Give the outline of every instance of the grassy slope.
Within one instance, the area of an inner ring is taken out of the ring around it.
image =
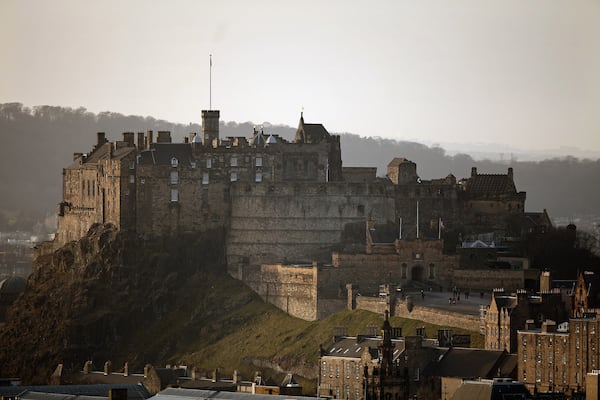
[[[382,326],[382,316],[371,312],[360,310],[351,311],[345,310],[320,321],[310,322],[291,317],[263,301],[237,281],[229,277],[220,277],[212,282],[211,291],[203,295],[210,297],[222,293],[228,294],[219,310],[209,319],[202,323],[202,334],[192,335],[188,343],[179,343],[171,354],[172,361],[194,366],[202,370],[209,371],[215,368],[220,368],[225,376],[231,376],[233,369],[238,369],[246,380],[250,378],[253,372],[260,369],[268,376],[272,374],[278,379],[279,375],[258,366],[263,362],[281,367],[282,371],[304,367],[315,375],[316,371],[320,343],[326,347],[332,342],[333,327],[346,327],[350,335],[366,333],[369,325]],[[428,337],[435,337],[440,326],[420,321],[391,317],[392,326],[401,326],[405,334],[414,334],[416,326],[425,326]],[[186,301],[187,306],[175,313],[167,320],[163,321],[165,331],[173,332],[173,328],[190,318],[189,314],[192,310],[192,302]],[[483,337],[478,333],[453,328],[454,333],[471,333],[473,347],[483,347]],[[189,284],[194,286],[194,281],[202,277],[191,278]]]

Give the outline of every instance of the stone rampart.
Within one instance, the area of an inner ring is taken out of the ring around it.
[[[519,289],[525,287],[526,270],[482,269],[454,269],[452,277],[452,284],[459,288],[481,290],[491,290],[498,287],[502,287],[509,291]],[[538,274],[534,270],[534,274]]]
[[[274,264],[272,265],[264,265],[246,270],[244,274],[244,282],[265,300],[291,315],[309,321],[316,320],[318,316],[317,293],[317,265],[288,265]]]
[[[413,304],[409,298],[403,300],[395,299],[390,306],[389,297],[385,296],[376,297],[364,296],[357,296],[356,301],[356,309],[361,309],[381,314],[391,308],[391,314],[399,317],[423,321],[443,326],[461,328],[473,331],[479,331],[480,327],[480,320],[479,316],[461,314],[447,311]]]

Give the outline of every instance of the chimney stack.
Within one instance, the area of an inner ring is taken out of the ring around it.
[[[129,371],[128,362],[125,362],[124,366],[123,375],[127,377],[128,375],[129,377]]]
[[[153,132],[152,130],[148,130],[147,135],[147,140],[148,142],[146,148],[149,149],[150,149],[152,144],[153,144]]]
[[[477,169],[476,167],[472,167],[471,173],[471,177],[473,177],[477,175]]]
[[[128,147],[133,147],[135,146],[134,141],[134,133],[132,132],[124,132],[123,135],[123,141],[126,142]]]
[[[172,142],[171,138],[171,134],[170,131],[158,131],[157,138],[157,143],[170,143]]]
[[[99,147],[103,145],[103,144],[107,142],[105,132],[97,132],[97,147]]]
[[[145,143],[144,132],[138,132],[137,135],[137,143],[138,151],[142,151],[145,147]]]
[[[111,361],[106,361],[104,365],[104,375],[110,375],[111,371]]]
[[[508,169],[508,177],[512,182],[513,178],[513,169],[514,168],[510,167]]]

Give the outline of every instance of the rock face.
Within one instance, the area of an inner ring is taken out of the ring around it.
[[[99,363],[109,359],[115,362],[129,361],[130,366],[141,368],[146,362],[163,363],[188,341],[202,328],[203,322],[219,309],[220,296],[210,295],[213,278],[225,274],[224,243],[224,231],[213,231],[202,234],[191,234],[142,240],[133,234],[116,230],[113,226],[96,224],[80,241],[70,242],[50,255],[43,255],[34,260],[34,268],[27,284],[27,288],[8,312],[7,323],[0,332],[0,376],[20,376],[25,384],[45,383],[57,364],[61,363],[67,368],[79,369],[85,360],[95,360]],[[174,326],[175,332],[164,331],[169,326]],[[184,312],[185,318],[171,321]]]

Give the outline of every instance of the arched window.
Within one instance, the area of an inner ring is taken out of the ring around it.
[[[178,165],[178,159],[176,157],[172,157],[171,159],[171,163],[172,167],[177,167]]]

